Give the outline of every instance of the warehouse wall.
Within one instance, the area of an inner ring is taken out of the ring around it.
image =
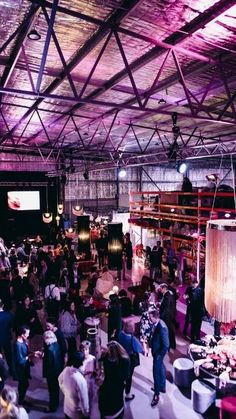
[[[83,174],[74,174],[70,176],[65,187],[65,194],[66,206],[69,210],[70,205],[74,205],[77,203],[81,203],[88,207],[91,207],[100,211],[103,207],[116,209],[117,203],[116,195],[119,190],[120,203],[124,202],[126,197],[130,191],[139,191],[141,186],[143,191],[154,191],[159,189],[163,191],[177,190],[181,190],[183,175],[179,174],[175,168],[171,168],[160,166],[145,166],[143,171],[140,167],[127,168],[127,175],[125,179],[119,180],[119,186],[117,191],[116,170],[105,170],[97,172],[93,172],[89,174],[89,180],[84,180]],[[216,169],[198,168],[192,168],[189,172],[189,177],[194,187],[203,187],[209,185],[206,179],[206,175],[210,173],[219,173],[220,179],[224,179],[222,183],[226,184],[232,187],[232,173],[228,168],[220,169],[220,171]],[[142,181],[140,182],[140,173]]]

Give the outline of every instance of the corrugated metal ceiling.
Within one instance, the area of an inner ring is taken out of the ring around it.
[[[235,108],[236,68],[235,30],[236,14],[235,1],[225,0],[203,0],[148,1],[56,0],[52,2],[40,0],[3,0],[0,9],[1,37],[0,56],[1,96],[0,119],[0,140],[1,150],[12,161],[16,158],[27,164],[27,155],[31,164],[33,155],[36,161],[42,161],[47,171],[54,166],[60,170],[61,165],[72,161],[77,170],[83,170],[85,164],[91,169],[127,165],[158,164],[169,160],[186,158],[197,159],[205,164],[208,157],[236,154],[235,139],[236,112]],[[40,40],[31,40],[27,36],[33,28],[40,34]]]

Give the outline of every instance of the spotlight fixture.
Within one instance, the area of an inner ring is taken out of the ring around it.
[[[118,177],[121,178],[125,178],[127,174],[127,172],[124,168],[120,168],[122,169],[119,169],[118,173]]]
[[[89,179],[89,174],[88,169],[85,169],[84,173],[83,174],[84,179],[87,180]]]
[[[209,181],[213,182],[217,182],[217,181],[219,178],[218,174],[214,173],[212,174],[206,175],[206,179]]]
[[[158,104],[165,104],[166,102],[167,101],[163,98],[160,98],[158,102]]]
[[[36,31],[38,30],[32,29],[27,35],[28,39],[33,40],[39,40],[41,39],[41,35]]]
[[[187,166],[186,162],[178,162],[176,166],[177,171],[181,174],[185,174],[187,170],[188,166]]]

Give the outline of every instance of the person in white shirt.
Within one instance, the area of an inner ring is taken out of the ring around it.
[[[49,298],[54,299],[58,301],[60,301],[60,291],[58,286],[54,283],[51,283],[46,286],[45,291],[44,298],[47,299]]]
[[[87,382],[82,374],[79,370],[83,364],[85,358],[83,352],[76,352],[73,358],[72,366],[67,366],[58,377],[59,384],[60,388],[64,395],[64,414],[67,419],[80,419],[84,418],[89,417],[89,402]]]
[[[46,286],[44,295],[46,304],[46,309],[48,317],[51,317],[55,319],[58,319],[60,306],[60,301],[61,299],[59,287],[56,284],[54,278],[51,278],[51,279],[50,283]]]
[[[81,342],[80,347],[80,351],[84,354],[85,358],[83,364],[80,368],[80,372],[82,373],[86,380],[88,387],[89,398],[90,406],[91,406],[94,394],[95,394],[96,390],[95,378],[96,372],[96,359],[94,355],[90,354],[91,343],[87,340],[85,340]]]
[[[99,297],[102,298],[108,298],[109,294],[113,287],[113,277],[111,273],[109,273],[108,268],[109,267],[105,266],[104,265],[103,272],[100,278],[98,278],[96,283],[96,287],[94,291],[94,298],[99,299]]]

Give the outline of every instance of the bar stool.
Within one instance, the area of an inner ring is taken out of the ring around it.
[[[220,413],[220,419],[236,419],[236,397],[231,396],[227,396],[221,400]]]
[[[191,391],[191,399],[194,412],[195,411],[199,413],[204,414],[216,399],[216,393],[215,389],[214,389],[208,385],[206,383],[199,380],[195,380],[192,382]]]
[[[193,362],[190,359],[186,358],[179,358],[174,361],[173,365],[174,371],[174,383],[179,387],[190,387],[191,384],[195,377],[194,374]]]

